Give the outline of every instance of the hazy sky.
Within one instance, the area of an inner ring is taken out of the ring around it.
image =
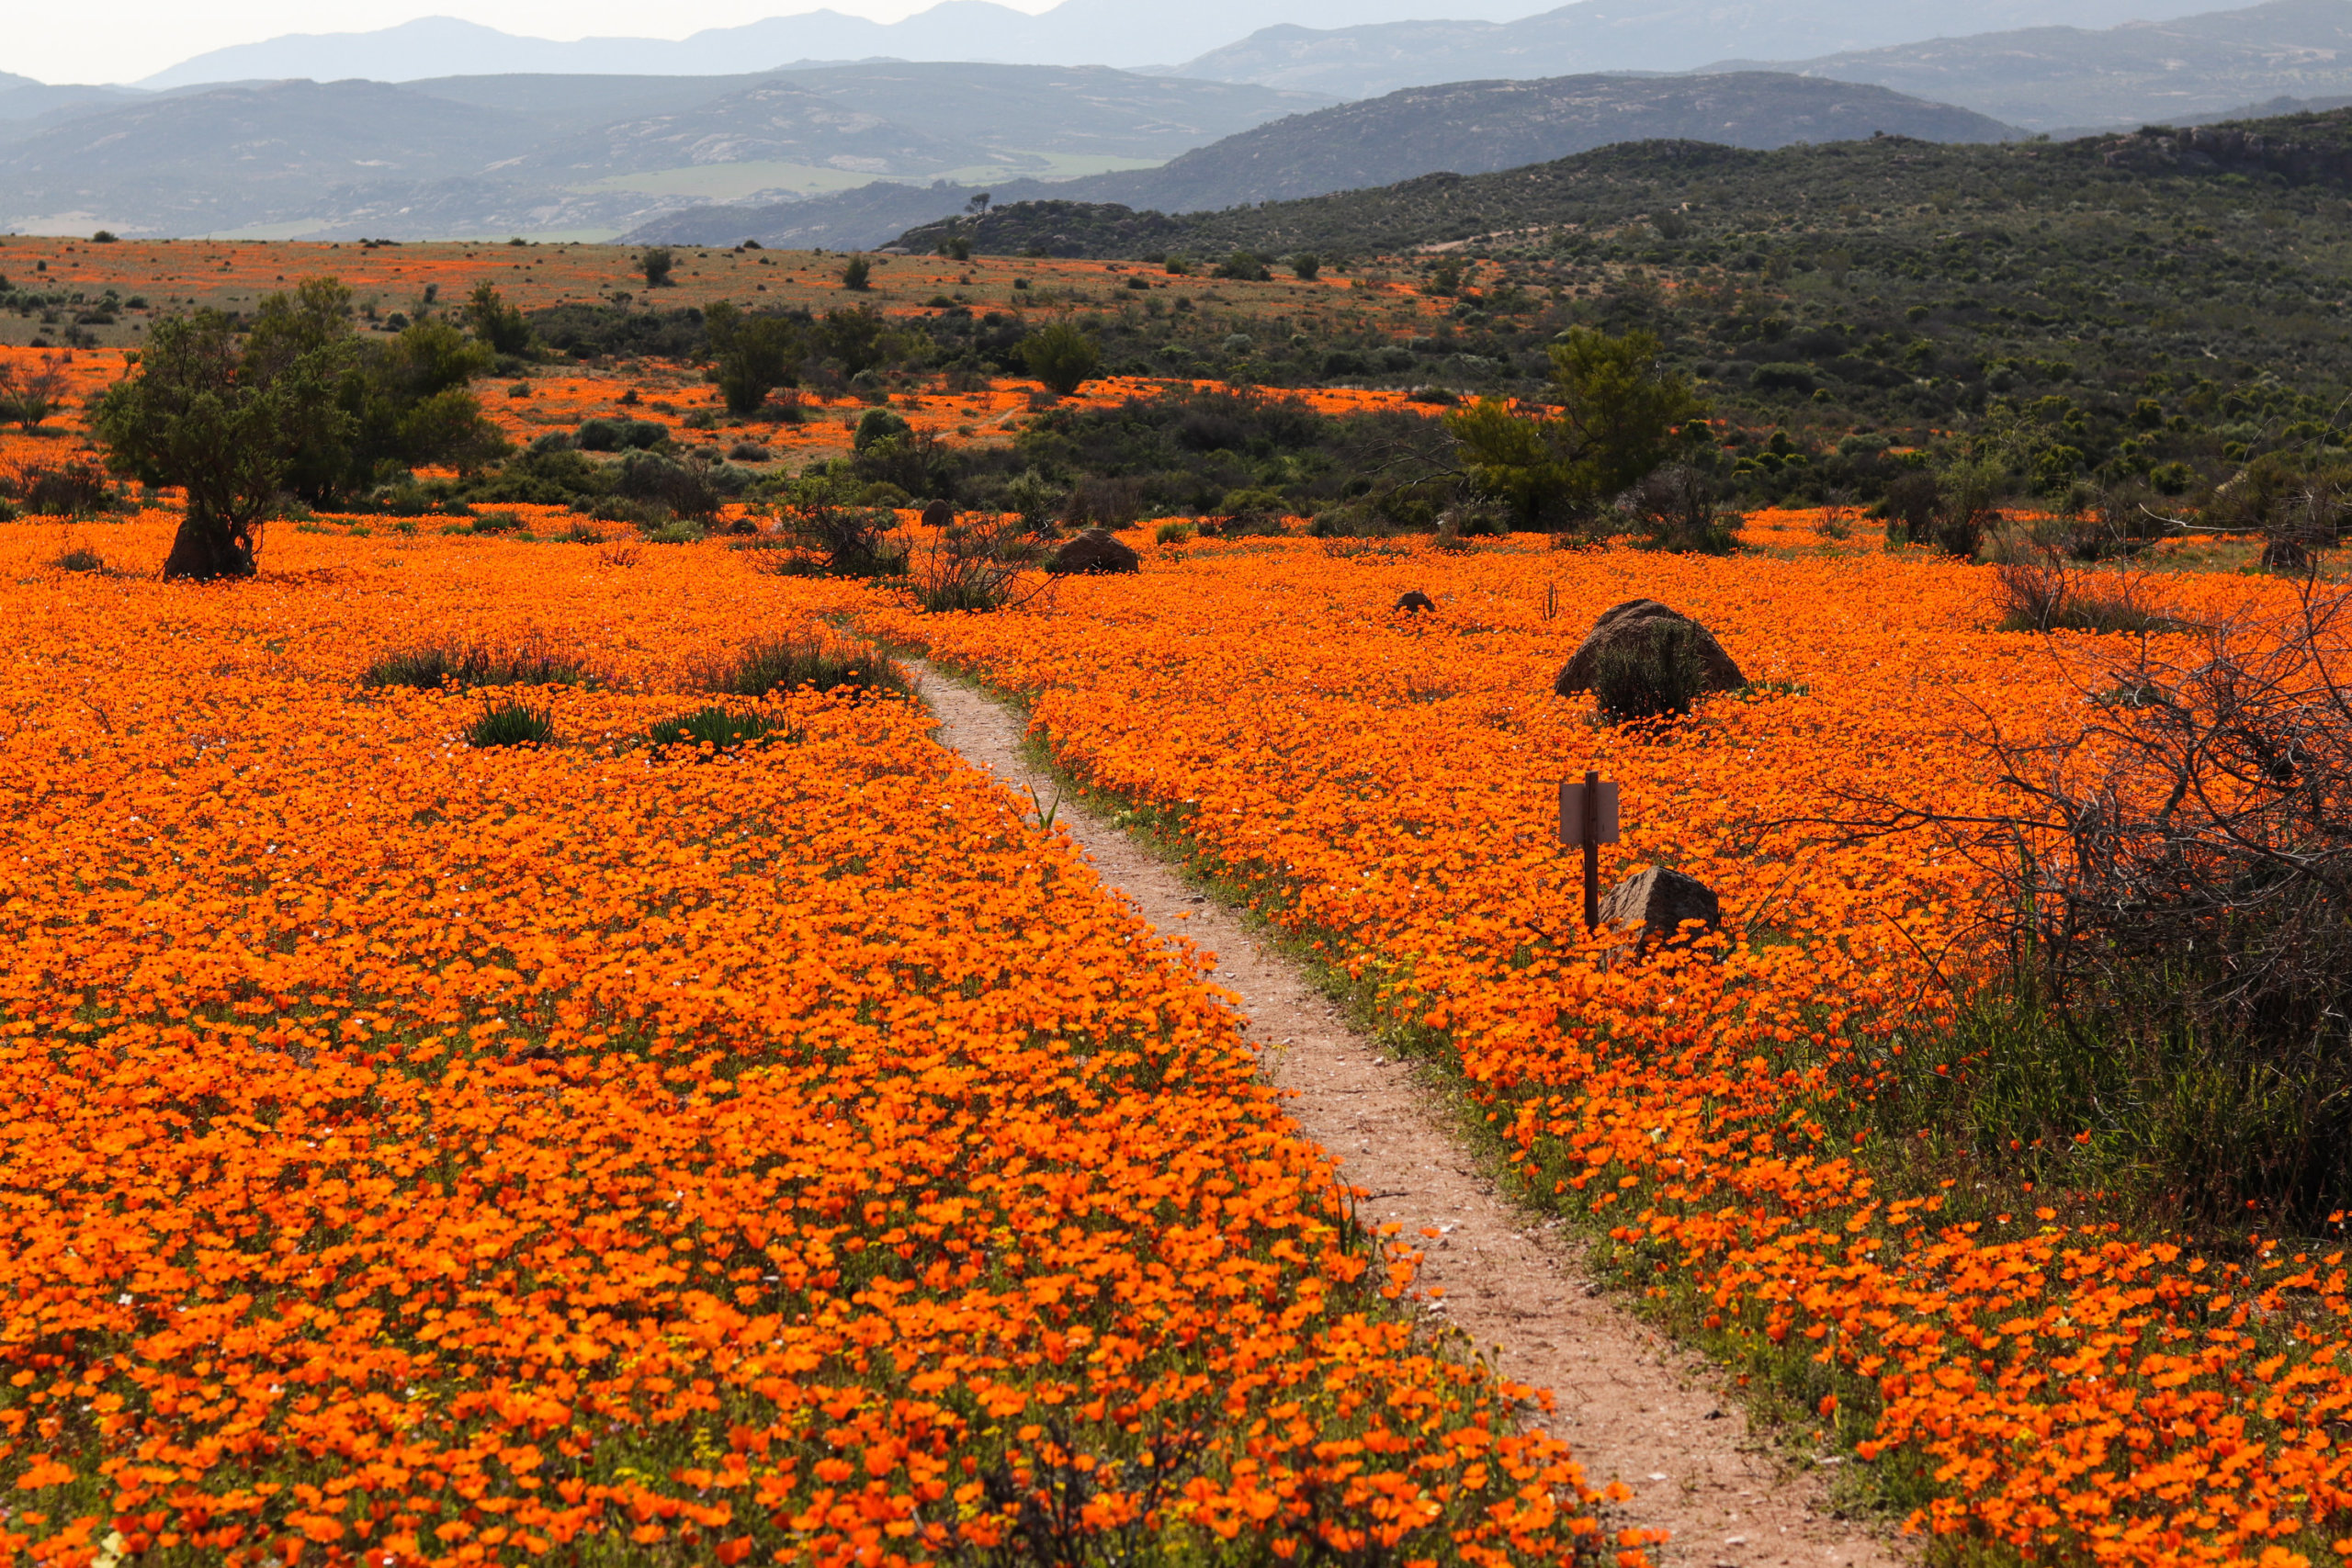
[[[22,7],[0,38],[0,70],[54,83],[136,81],[204,51],[291,33],[368,31],[430,15],[451,15],[512,33],[560,39],[602,35],[682,38],[698,30],[824,8],[889,22],[927,7],[933,0],[681,0],[650,6],[639,0],[85,0]],[[999,4],[1035,14],[1050,8],[1056,0],[998,0]]]

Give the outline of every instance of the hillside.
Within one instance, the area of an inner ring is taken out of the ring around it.
[[[2352,188],[2352,110],[2023,146],[1938,145],[1899,137],[1758,152],[1690,141],[1632,142],[1529,167],[1472,176],[1442,172],[1383,188],[1183,216],[1061,200],[997,206],[981,218],[947,219],[901,236],[899,245],[922,251],[960,235],[983,253],[1132,257],[1176,251],[1209,258],[1242,248],[1269,257],[1298,251],[1356,256],[1501,243],[1540,247],[1634,224],[1647,234],[1653,215],[1672,214],[1645,255],[1679,265],[1746,265],[1758,227],[1787,227],[1820,246],[1933,243],[1953,208],[1974,200],[2004,211],[2055,213],[2077,203],[2111,204],[2144,180],[2177,177],[2209,203],[2245,187],[2244,176],[2269,178],[2280,186]]]
[[[1371,17],[1354,17],[1355,25],[1324,29],[1268,24],[1246,39],[1188,61],[1183,74],[1311,89],[1344,98],[1367,97],[1406,86],[1496,77],[1533,78],[1607,71],[1684,71],[1734,55],[1770,61],[1906,43],[1949,34],[1958,24],[1972,32],[2056,24],[2096,28],[2143,19],[2181,17],[2210,8],[2212,0],[1985,0],[1959,11],[1932,0],[1580,0],[1555,9],[1502,23],[1432,19],[1425,8],[1415,20],[1383,23]]]
[[[358,81],[270,83],[54,107],[0,130],[0,229],[197,235],[264,230],[281,236],[420,238],[526,233],[605,238],[697,201],[842,190],[885,176],[927,182],[1086,173],[1156,163],[1273,117],[1321,106],[1317,97],[1249,85],[1142,77],[1101,68],[893,64],[714,78],[512,76],[438,79],[403,86]],[[937,214],[929,207],[895,216],[888,233]],[[31,86],[0,96],[87,92]]]
[[[1105,202],[1170,212],[1198,211],[1389,185],[1435,171],[1482,173],[1546,161],[1618,141],[1679,138],[1755,148],[1864,138],[1882,132],[1937,141],[1991,141],[2013,133],[1988,118],[1885,91],[1782,74],[1750,73],[1696,78],[1572,77],[1533,82],[1476,82],[1415,89],[1272,121],[1184,154],[1161,168],[1043,185],[1030,181],[988,187],[998,201]],[[707,243],[756,237],[768,245],[875,244],[912,224],[957,212],[982,187],[956,184],[903,195],[861,192],[758,209],[706,209],[663,218],[633,237]]]
[[[1827,55],[1769,67],[1757,61],[1728,62],[1719,69],[1781,69],[1884,86],[1967,106],[2011,122],[2041,130],[2103,123],[2122,124],[2209,117],[2277,96],[2307,99],[2352,94],[2352,0],[2275,0],[2247,10],[2212,13],[2160,23],[2141,22],[2097,32],[2062,27],[2042,27]]]

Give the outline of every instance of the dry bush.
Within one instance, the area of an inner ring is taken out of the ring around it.
[[[2052,737],[1982,737],[2013,809],[1964,818],[1915,807],[1881,820],[1880,827],[1928,826],[1976,863],[1989,889],[1984,917],[2007,959],[2005,985],[1964,1020],[1960,1046],[1940,1058],[1915,1051],[1904,1072],[1949,1071],[1931,1112],[1971,1129],[1991,1153],[2039,1139],[2062,1147],[2085,1139],[2105,1163],[2100,1179],[2189,1216],[2218,1222],[2253,1208],[2311,1226],[2352,1202],[2352,612],[2345,596],[2307,589],[2291,615],[2211,628],[2191,651],[2173,655],[2147,642],[2085,683],[2095,716]]]
[[[2043,632],[2064,630],[2103,633],[2153,634],[2184,629],[2184,624],[2148,603],[2147,580],[2115,570],[2086,570],[2056,549],[2028,545],[2006,549],[1994,570],[1997,604],[2003,614],[1997,630]]]

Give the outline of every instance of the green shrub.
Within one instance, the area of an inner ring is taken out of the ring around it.
[[[1161,545],[1179,545],[1190,542],[1195,536],[1196,530],[1193,523],[1178,520],[1169,520],[1159,524],[1155,530],[1155,542]]]
[[[911,687],[893,661],[875,649],[831,644],[815,637],[777,638],[752,644],[729,663],[702,670],[697,680],[707,690],[752,698],[808,687],[823,693],[848,688],[911,696]]]
[[[649,735],[650,743],[657,747],[682,745],[699,747],[707,745],[717,750],[729,750],[748,743],[777,739],[797,739],[797,733],[778,720],[761,714],[740,712],[718,706],[708,706],[662,721],[653,727]]]
[[[70,547],[54,558],[52,563],[58,570],[72,572],[104,573],[107,570],[106,562],[99,553],[85,547]]]
[[[466,729],[467,743],[476,748],[486,748],[548,744],[553,740],[555,732],[551,710],[518,702],[508,702],[490,706]]]
[[[1026,337],[1020,345],[1021,355],[1031,374],[1057,396],[1070,396],[1095,375],[1101,365],[1102,351],[1095,338],[1069,321],[1058,321]]]
[[[424,690],[509,686],[590,686],[599,683],[583,660],[533,641],[501,650],[479,644],[424,644],[399,650],[379,659],[363,672],[359,683],[368,690],[398,687]]]
[[[646,543],[662,545],[679,545],[699,543],[707,536],[704,529],[697,524],[686,519],[673,518],[655,526],[645,533]]]
[[[1686,621],[1660,618],[1646,621],[1603,649],[1594,668],[1594,691],[1602,713],[1619,720],[1642,720],[1688,715],[1707,688],[1698,629]]]

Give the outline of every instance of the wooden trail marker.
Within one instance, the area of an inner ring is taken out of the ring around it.
[[[1583,849],[1584,917],[1589,931],[1599,927],[1599,869],[1600,845],[1620,842],[1620,789],[1616,782],[1602,782],[1597,771],[1588,771],[1582,783],[1565,781],[1559,786],[1559,840],[1565,846]]]

